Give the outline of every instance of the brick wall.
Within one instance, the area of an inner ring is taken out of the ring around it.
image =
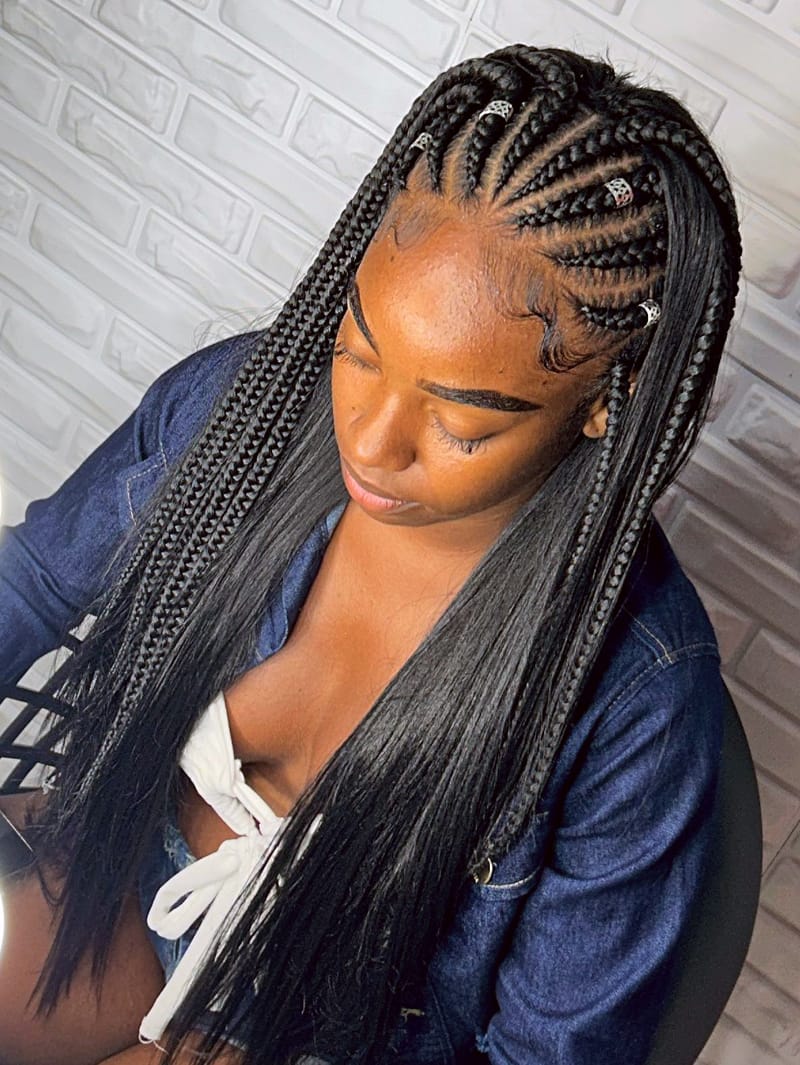
[[[455,60],[516,39],[599,52],[680,94],[712,134],[736,178],[743,217],[748,281],[710,424],[691,464],[659,509],[663,522],[712,615],[722,645],[727,679],[744,721],[758,767],[765,821],[764,892],[756,933],[743,976],[701,1060],[709,1065],[800,1061],[800,573],[800,321],[800,199],[796,192],[800,167],[800,1],[787,0],[294,0],[0,0],[0,454],[6,522],[18,522],[29,499],[47,494],[126,416],[153,376],[209,337],[236,331],[284,297],[414,96],[432,75]]]

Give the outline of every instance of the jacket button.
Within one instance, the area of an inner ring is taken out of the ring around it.
[[[491,858],[487,856],[473,875],[474,882],[481,884],[487,884],[491,881],[494,871],[494,864]]]

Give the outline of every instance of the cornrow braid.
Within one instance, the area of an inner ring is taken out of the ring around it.
[[[651,288],[649,287],[623,306],[602,306],[586,304],[580,305],[579,310],[592,324],[606,331],[627,332],[646,328],[650,323],[650,318],[643,304],[646,298],[654,299],[661,294],[662,284],[659,279]]]
[[[464,126],[466,116],[479,108],[483,108],[490,99],[498,95],[514,97],[519,103],[526,86],[518,71],[504,63],[487,59],[481,65],[469,60],[463,65],[465,74],[471,76],[469,81],[455,85],[451,90],[443,91],[430,105],[425,114],[425,152],[431,184],[434,191],[439,191],[444,154],[453,137]],[[506,123],[495,115],[487,115],[477,123],[476,127],[490,128],[499,134],[504,128]],[[489,150],[495,138],[491,136],[486,140],[485,149]]]
[[[428,174],[432,189],[438,192],[440,188],[443,160],[451,138],[464,124],[476,108],[484,104],[491,90],[488,86],[470,85],[458,86],[440,101],[441,105],[434,107],[426,118],[426,131],[428,142],[425,152]]]
[[[581,188],[558,199],[519,214],[515,219],[519,228],[544,226],[555,223],[566,223],[585,217],[617,210],[616,201],[606,182]],[[632,189],[637,210],[661,196],[660,178],[654,165],[648,163],[637,168],[626,178]],[[511,198],[516,201],[526,186]]]
[[[619,241],[612,244],[602,244],[577,250],[568,247],[562,250],[551,253],[551,258],[561,266],[574,269],[581,268],[605,271],[616,270],[630,270],[638,268],[647,268],[665,261],[667,249],[666,233],[662,230],[656,229],[652,233]]]
[[[502,160],[493,192],[494,198],[498,195],[519,166],[542,141],[546,135],[574,114],[578,96],[576,76],[568,63],[563,60],[559,53],[525,53],[522,65],[533,81],[534,86],[541,87],[538,104],[528,115],[510,143]]]
[[[558,178],[567,177],[579,167],[585,167],[607,156],[611,148],[623,146],[658,145],[672,148],[685,157],[701,173],[727,217],[732,233],[738,229],[735,201],[726,176],[718,159],[700,134],[659,115],[635,114],[612,124],[603,124],[591,130],[580,140],[559,151],[541,165],[528,181],[530,192],[547,187]]]
[[[532,56],[524,63],[505,63],[500,57],[503,53],[496,53],[500,72],[497,81],[497,93],[516,110],[529,101],[538,86],[542,87],[542,100],[546,96],[547,90],[554,82],[558,84],[557,100],[549,99],[550,112],[546,114],[544,102],[525,119],[529,134],[518,132],[514,139],[520,159],[524,157],[536,124],[543,129],[547,122],[565,114],[568,95],[562,91],[563,68],[556,77],[558,63],[551,60],[541,63],[540,57]],[[486,161],[496,144],[507,132],[507,120],[494,112],[479,116],[463,152],[464,189],[472,195],[481,183]]]

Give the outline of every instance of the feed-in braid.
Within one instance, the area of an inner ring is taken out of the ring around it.
[[[426,120],[425,131],[427,135],[427,146],[424,151],[429,179],[433,189],[438,191],[440,187],[442,167],[445,153],[454,133],[460,129],[468,116],[485,103],[490,90],[489,86],[468,84],[455,87],[437,102],[438,106],[432,108]]]
[[[490,110],[485,113],[481,113],[470,132],[467,142],[463,149],[463,159],[461,167],[465,192],[469,195],[473,194],[481,182],[486,161],[498,141],[507,133],[508,119],[499,114]],[[511,64],[498,64],[499,73],[495,90],[499,98],[513,109],[512,114],[528,101],[535,88],[527,77],[523,77],[518,67]]]
[[[581,139],[565,148],[560,149],[553,157],[542,163],[528,181],[531,192],[545,188],[561,177],[568,176],[580,167],[586,167],[608,156],[611,149],[628,146],[661,145],[677,151],[701,173],[735,230],[737,216],[734,198],[726,175],[717,157],[700,134],[660,115],[635,114],[612,124],[604,124],[592,129]]]
[[[649,317],[643,304],[646,299],[654,299],[660,295],[662,286],[660,279],[649,286],[649,285],[622,306],[580,304],[579,309],[586,319],[599,328],[609,332],[624,333],[639,329],[645,329],[649,323]]]
[[[537,106],[528,114],[508,146],[502,159],[494,190],[494,196],[502,190],[523,161],[541,144],[547,135],[574,114],[578,97],[576,76],[571,66],[555,50],[548,53],[526,53],[523,57],[509,49],[509,58],[515,57],[531,78],[535,89],[539,90]]]
[[[626,362],[620,361],[612,365],[607,393],[607,423],[600,445],[595,474],[586,507],[567,569],[567,576],[572,574],[585,546],[596,516],[600,510],[604,497],[613,451],[619,431],[619,423],[624,414],[625,405],[628,399],[630,369]]]

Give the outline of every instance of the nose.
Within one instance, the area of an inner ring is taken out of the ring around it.
[[[410,413],[399,396],[374,395],[368,404],[354,413],[350,423],[350,454],[361,469],[400,471],[405,469],[414,462],[416,455],[413,420]]]

